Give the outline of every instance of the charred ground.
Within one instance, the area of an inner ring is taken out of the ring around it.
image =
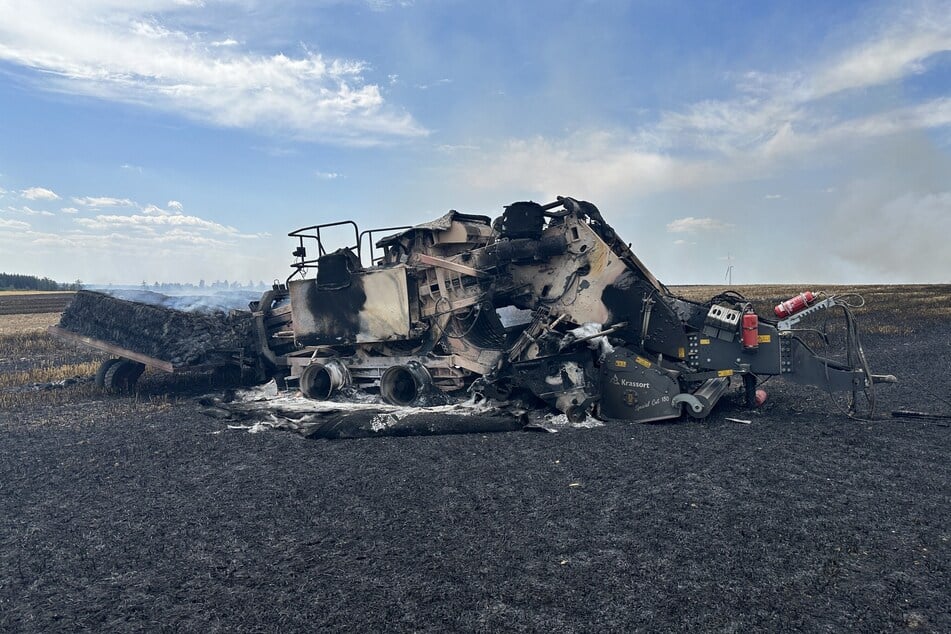
[[[412,630],[889,630],[948,631],[947,588],[951,586],[949,429],[941,421],[849,420],[825,392],[770,381],[768,405],[753,413],[723,402],[709,419],[658,425],[616,425],[551,434],[519,433],[327,442],[280,432],[251,434],[198,414],[194,395],[224,389],[204,376],[190,379],[147,374],[136,397],[102,396],[82,385],[8,396],[0,415],[0,630],[37,631],[88,629],[274,631],[291,629]],[[872,370],[893,373],[903,382],[877,390],[880,415],[899,408],[951,412],[951,287],[861,288],[870,305],[859,317]],[[738,289],[757,298],[762,313],[790,289]],[[712,289],[673,289],[707,298]],[[66,361],[67,351],[51,350],[46,358]],[[2,335],[4,359],[14,341]]]

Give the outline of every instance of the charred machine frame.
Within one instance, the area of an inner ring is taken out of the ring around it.
[[[297,383],[306,397],[323,400],[354,387],[378,389],[387,402],[403,405],[438,401],[444,393],[467,390],[494,399],[537,398],[576,421],[590,415],[606,420],[644,422],[708,414],[735,378],[742,381],[749,405],[754,404],[758,380],[775,375],[830,391],[852,392],[852,402],[875,383],[896,380],[870,373],[847,304],[807,293],[776,307],[777,320],[760,318],[743,298],[726,292],[703,304],[677,297],[658,281],[590,203],[561,196],[552,203],[519,202],[508,205],[497,219],[451,211],[434,221],[411,227],[392,227],[361,232],[351,220],[307,227],[288,234],[297,241],[292,275],[252,305],[262,362],[268,372]],[[792,327],[805,313],[842,304],[849,322],[846,361],[818,357]],[[327,252],[320,232],[343,226],[354,232],[351,245]],[[317,256],[308,260],[308,248],[316,248]],[[504,320],[507,311],[521,318]]]

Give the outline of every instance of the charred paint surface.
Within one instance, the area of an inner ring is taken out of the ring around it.
[[[410,309],[405,266],[363,270],[350,273],[346,285],[333,289],[321,284],[321,279],[292,281],[289,286],[293,316],[293,329],[298,342],[304,345],[331,345],[400,340],[410,337]]]
[[[590,351],[584,351],[553,355],[515,363],[510,366],[506,382],[513,387],[527,389],[550,405],[564,412],[575,409],[584,410],[598,395],[600,388],[598,374],[594,368],[594,360]]]
[[[654,290],[652,286],[629,273],[622,276],[614,283],[605,287],[600,299],[610,312],[610,323],[627,322],[628,326],[618,333],[620,337],[630,342],[638,342],[643,338],[645,349],[672,357],[681,358],[688,343],[682,324],[673,309]],[[651,299],[649,319],[646,332],[643,332],[645,311]]]
[[[299,283],[303,288],[294,289],[292,284],[292,296],[297,289],[303,300],[300,305],[294,305],[294,328],[298,341],[304,345],[355,343],[360,330],[360,313],[366,303],[367,297],[364,289],[363,278],[359,275],[353,275],[349,286],[335,290],[319,290],[314,280],[304,280]]]

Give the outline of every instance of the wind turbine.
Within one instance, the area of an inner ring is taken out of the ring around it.
[[[727,259],[728,263],[728,267],[727,267],[725,275],[725,279],[730,287],[732,285],[732,274],[734,267],[732,263],[733,259],[731,254],[728,253]]]

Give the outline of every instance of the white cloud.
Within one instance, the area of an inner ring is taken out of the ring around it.
[[[643,149],[620,131],[594,131],[574,134],[562,141],[540,137],[509,141],[496,151],[478,153],[465,167],[465,176],[475,187],[492,187],[533,191],[548,199],[561,194],[603,200],[606,192],[625,194],[655,191],[677,186],[682,187],[715,181],[721,178],[722,167],[715,164],[681,159]]]
[[[144,214],[151,215],[167,215],[170,213],[168,210],[161,208],[156,205],[152,204],[147,204],[142,210]]]
[[[25,220],[0,217],[0,255],[10,256],[18,249],[17,262],[27,270],[51,269],[53,277],[122,283],[138,282],[143,278],[174,281],[197,281],[197,277],[214,277],[269,279],[284,272],[285,262],[277,254],[283,251],[270,243],[268,234],[244,233],[234,227],[193,215],[185,215],[183,206],[171,199],[164,210],[155,205],[140,206],[133,203],[133,209],[122,209],[89,217],[75,215],[44,219],[42,230],[35,230]],[[54,215],[24,207],[8,207],[8,211],[21,214]],[[60,210],[65,214],[81,209],[65,207]],[[158,209],[159,216],[148,213]]]
[[[72,199],[76,204],[93,209],[104,208],[133,208],[133,212],[126,215],[118,213],[101,214],[90,217],[74,217],[72,222],[81,229],[69,233],[70,245],[77,248],[92,248],[121,238],[127,244],[138,244],[138,248],[144,248],[150,243],[164,244],[218,246],[233,244],[235,240],[262,237],[256,234],[243,234],[233,227],[192,215],[185,215],[183,203],[176,200],[169,200],[164,208],[151,204],[141,207],[131,199],[104,196],[100,197],[76,197]],[[33,232],[27,237],[32,244],[52,244],[51,239],[67,239],[59,234],[41,234]],[[11,212],[34,216],[54,216],[52,212],[21,206],[6,208]],[[30,226],[26,223],[10,220],[3,226],[23,229]],[[75,215],[81,210],[76,207],[63,207],[60,211],[64,214]]]
[[[229,244],[228,241],[215,238],[189,231],[178,229],[173,229],[154,239],[156,242],[167,244],[171,243],[183,245],[210,247],[223,247]]]
[[[870,141],[921,130],[932,131],[951,127],[951,97],[943,96],[908,104],[888,99],[860,101],[863,107],[838,108],[826,99],[831,94],[857,88],[871,89],[922,71],[934,56],[951,49],[951,4],[929,5],[949,8],[908,12],[891,21],[891,26],[837,56],[785,74],[743,72],[732,97],[704,100],[660,114],[656,122],[633,129],[604,129],[573,132],[562,138],[533,137],[507,140],[472,153],[462,164],[463,176],[476,187],[525,190],[546,195],[569,192],[603,199],[607,197],[638,195],[769,177],[795,163],[813,165],[827,159],[831,151],[853,150]]]
[[[234,253],[235,244],[232,238],[205,235],[188,229],[174,229],[158,234],[131,233],[127,231],[95,231],[83,230],[53,233],[31,230],[29,224],[17,221],[4,221],[0,218],[0,242],[26,244],[36,248],[30,254],[43,253],[47,259],[50,252],[57,254],[70,253],[82,255],[73,261],[79,264],[89,263],[92,255],[114,261],[123,261],[136,264],[124,268],[119,275],[128,276],[131,269],[139,269],[132,276],[157,275],[165,261],[177,268],[185,268],[177,274],[182,276],[196,260],[205,257],[220,261]],[[203,247],[200,251],[201,257],[197,257],[195,247]]]
[[[136,205],[132,200],[125,198],[120,199],[112,197],[72,197],[74,203],[84,206],[97,208],[104,207],[132,207]]]
[[[793,71],[781,76],[754,72],[745,74],[737,87],[740,94],[734,98],[697,102],[684,110],[665,113],[657,126],[641,131],[640,138],[645,144],[674,150],[705,151],[728,157],[752,153],[761,158],[774,159],[791,154],[808,152],[824,145],[918,129],[936,128],[951,124],[951,106],[947,97],[941,97],[915,105],[884,108],[880,111],[850,117],[848,112],[828,108],[823,99],[830,95],[853,89],[871,89],[923,72],[928,59],[951,49],[951,4],[934,2],[888,20],[891,24],[887,29],[861,42],[830,61],[821,61],[806,71]]]
[[[666,228],[668,232],[675,233],[706,231],[716,231],[725,229],[730,227],[731,225],[716,219],[707,217],[702,218],[688,217],[676,219],[667,224]]]
[[[223,40],[213,41],[209,44],[214,47],[222,47],[235,46],[239,44],[239,42],[232,38],[227,38]]]
[[[59,200],[61,197],[51,190],[43,187],[31,187],[20,192],[21,197],[30,200]]]
[[[282,147],[272,146],[270,147],[253,147],[252,149],[262,152],[274,157],[281,157],[294,156],[300,154],[300,150],[292,147]]]
[[[329,172],[317,171],[313,174],[319,179],[328,180],[333,180],[338,178],[338,173],[334,172]]]
[[[925,60],[934,55],[951,49],[951,6],[943,2],[929,4],[916,3],[907,7],[897,23],[879,37],[848,51],[829,66],[821,70],[809,84],[813,98],[846,90],[878,85],[893,81],[902,77],[923,72]]]
[[[781,199],[784,197],[780,194],[768,194],[764,196],[764,199],[769,200],[774,200]]]
[[[951,125],[951,97],[934,99],[920,104],[899,108],[861,118],[856,118],[831,127],[825,133],[835,135],[835,141],[850,138],[866,138],[883,136],[916,130],[938,128]]]
[[[469,144],[443,144],[436,147],[436,149],[447,154],[454,154],[463,151],[476,151],[480,150],[480,146]]]
[[[0,230],[20,230],[29,229],[31,225],[27,222],[16,220],[11,220],[0,218]]]
[[[53,216],[54,214],[48,211],[44,210],[35,210],[28,206],[24,205],[19,207],[13,207],[11,206],[7,207],[7,210],[12,212],[30,216]]]
[[[416,87],[421,90],[428,90],[429,88],[443,85],[447,84],[452,83],[452,80],[448,78],[441,78],[429,84],[417,84]]]
[[[412,7],[414,4],[414,0],[365,0],[368,7],[373,11],[382,12],[394,7],[405,8]]]
[[[72,5],[16,0],[0,4],[0,61],[31,71],[29,77],[43,87],[169,111],[218,126],[280,131],[296,137],[359,144],[375,143],[387,138],[420,136],[428,133],[408,115],[386,104],[377,85],[363,81],[364,61],[327,57],[305,50],[301,56],[261,53],[231,45],[229,40],[207,40],[205,33],[215,26],[201,23],[206,14],[168,0],[139,3],[102,0]],[[162,20],[173,13],[187,17],[194,30],[179,31]]]
[[[133,215],[129,216],[115,215],[101,215],[91,218],[79,218],[74,221],[85,227],[98,229],[113,228],[121,228],[142,229],[149,231],[156,227],[185,226],[227,234],[238,234],[237,230],[223,225],[194,216],[178,215]]]
[[[154,204],[149,204],[141,209],[144,214],[154,216],[179,215],[184,213],[183,205],[179,201],[171,200],[166,204],[166,208],[162,208]]]

